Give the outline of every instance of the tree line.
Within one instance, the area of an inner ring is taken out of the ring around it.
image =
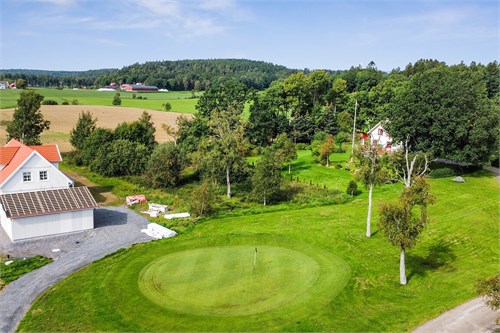
[[[25,80],[30,87],[56,87],[60,88],[101,87],[114,82],[118,84],[133,84],[140,82],[146,85],[152,85],[160,88],[179,91],[187,91],[191,90],[202,91],[206,89],[212,84],[216,84],[229,78],[236,79],[248,86],[258,90],[266,88],[274,81],[285,77],[296,71],[285,67],[266,62],[241,59],[210,59],[204,60],[152,61],[141,64],[137,63],[118,69],[107,69],[83,71],[51,71],[18,69],[6,70],[0,70],[0,77],[9,81],[15,81],[19,79]]]

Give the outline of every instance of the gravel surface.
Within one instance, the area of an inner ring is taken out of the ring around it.
[[[73,272],[101,258],[122,248],[127,248],[133,244],[153,240],[139,230],[146,228],[148,221],[134,212],[123,207],[108,207],[96,209],[94,213],[95,229],[82,232],[15,242],[11,243],[0,227],[0,252],[13,257],[27,257],[39,254],[54,258],[53,262],[23,276],[7,285],[0,293],[0,332],[5,333],[14,332],[20,321],[24,316],[37,296]],[[51,252],[56,248],[61,250],[58,252]]]

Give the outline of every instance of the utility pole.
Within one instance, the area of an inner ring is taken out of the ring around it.
[[[353,161],[353,157],[355,141],[355,133],[356,121],[357,111],[358,103],[356,98],[355,103],[355,108],[354,119],[353,126],[352,143],[351,158],[350,162],[352,163]]]

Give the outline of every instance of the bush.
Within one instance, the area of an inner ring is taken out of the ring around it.
[[[120,93],[116,93],[114,96],[113,100],[112,101],[112,105],[116,106],[120,106],[121,104],[121,102]]]
[[[79,105],[79,101],[75,99],[76,100],[72,100],[71,102],[71,105]]]
[[[305,143],[297,143],[296,145],[296,149],[299,150],[305,150],[309,149],[309,146]]]
[[[357,184],[354,180],[351,180],[348,185],[346,191],[346,193],[352,196],[355,196],[359,194],[359,192]]]
[[[191,199],[189,202],[190,209],[192,213],[196,216],[202,216],[208,214],[213,211],[214,204],[217,202],[217,189],[210,181],[205,181],[197,186],[192,192]]]
[[[137,99],[142,100],[144,98],[142,96],[138,96]]]
[[[336,164],[335,168],[338,169],[342,169],[342,165],[340,164]]]
[[[454,176],[456,174],[455,171],[450,168],[444,167],[446,168],[441,168],[432,170],[429,175],[430,178],[442,178]]]
[[[42,101],[42,103],[40,104],[45,105],[58,105],[58,102],[53,100],[49,100],[51,99]]]
[[[181,153],[174,143],[170,142],[169,143],[158,145],[154,150],[147,164],[145,176],[147,184],[155,188],[163,188],[176,187],[179,183],[181,178],[182,160]]]
[[[99,173],[104,176],[140,175],[143,172],[149,156],[148,149],[142,144],[121,139],[106,143],[100,147],[95,158],[91,164],[91,170]]]
[[[68,101],[64,101],[60,104],[65,105],[69,105],[69,102]]]

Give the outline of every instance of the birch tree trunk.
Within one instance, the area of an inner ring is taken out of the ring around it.
[[[372,204],[372,197],[373,187],[373,183],[370,183],[369,192],[368,212],[367,217],[367,222],[366,237],[370,237],[371,235],[371,222]]]
[[[405,270],[405,250],[403,249],[401,249],[400,258],[400,284],[405,285],[407,284],[407,282]]]
[[[227,191],[227,198],[230,199],[231,197],[231,191],[230,174],[230,167],[229,163],[226,163],[226,173]]]
[[[288,168],[289,174],[291,174],[291,163],[289,163]]]

